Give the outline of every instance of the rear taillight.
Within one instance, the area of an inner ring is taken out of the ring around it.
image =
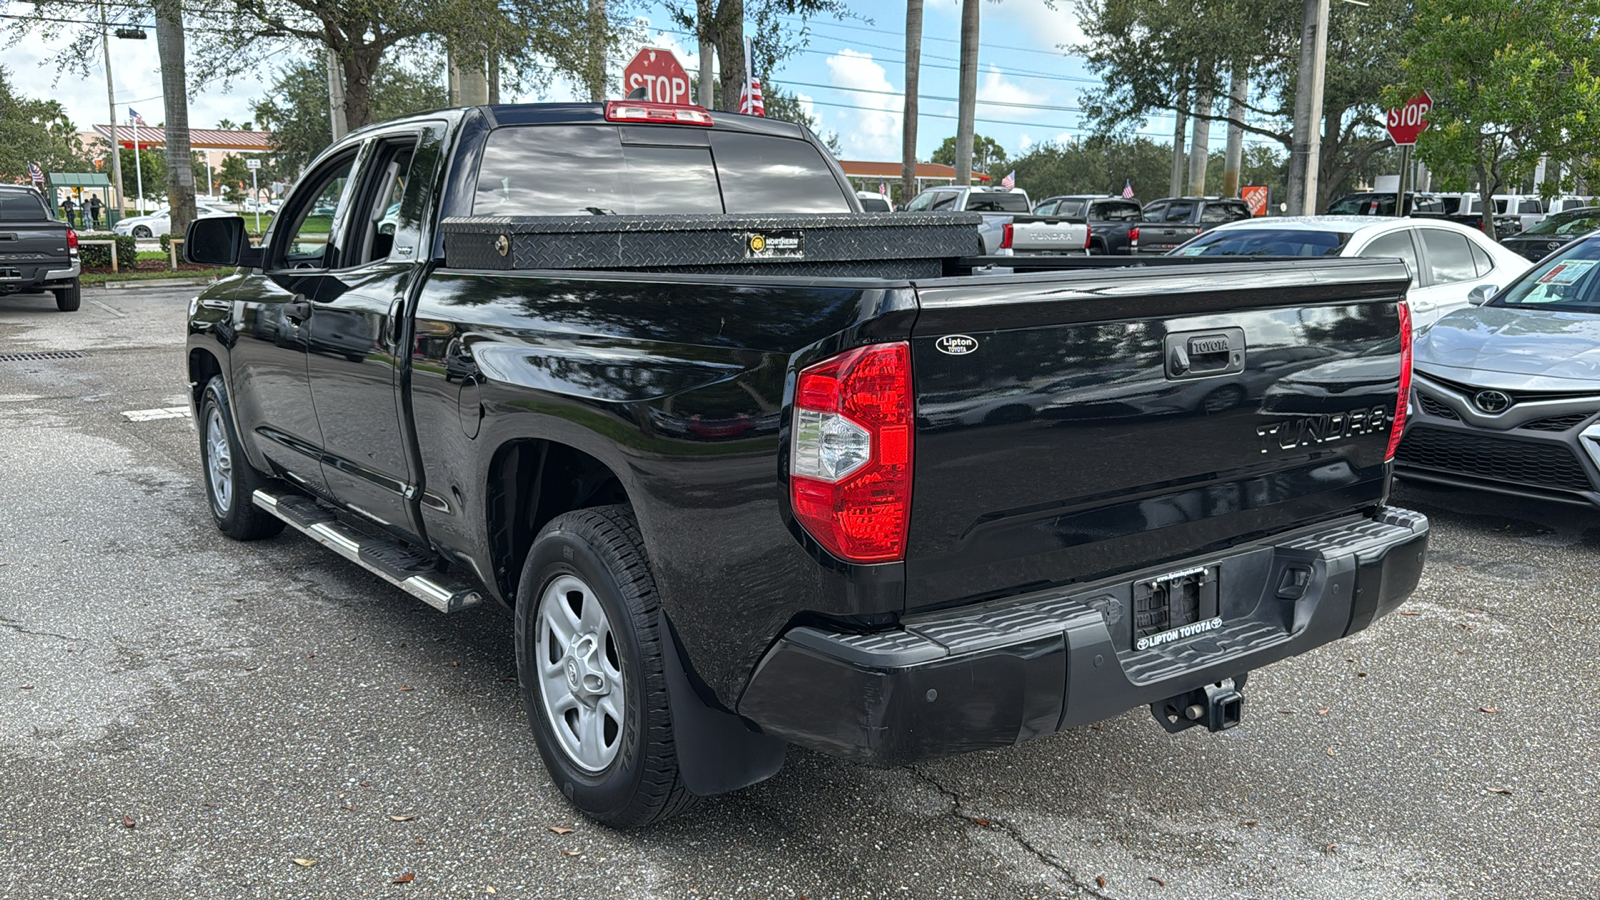
[[[801,371],[796,392],[790,485],[791,508],[802,527],[836,557],[853,562],[872,563],[901,560],[905,556],[912,475],[912,408],[910,348],[905,342],[858,347]]]
[[[1090,240],[1092,233],[1092,228],[1086,224],[1085,233],[1084,249],[1088,250],[1090,246]]]
[[[710,127],[714,124],[708,112],[700,106],[670,104],[642,101],[611,101],[606,104],[606,117],[607,121],[697,125]]]
[[[69,228],[67,232],[67,241],[69,251],[75,251],[79,249],[79,238],[75,230]]]
[[[1412,318],[1407,301],[1401,301],[1398,305],[1398,312],[1401,335],[1401,364],[1399,386],[1399,396],[1393,420],[1385,461],[1391,461],[1395,456],[1402,439],[1406,422],[1412,371]]]
[[[1000,249],[1010,249],[1013,247],[1014,233],[1014,226],[1008,223],[1003,226],[1003,231]]]
[[[1131,245],[1136,246],[1139,239],[1139,227],[1134,227],[1129,229],[1128,236]]]

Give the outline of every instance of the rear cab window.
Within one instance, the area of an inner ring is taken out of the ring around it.
[[[1089,214],[1089,219],[1101,221],[1136,222],[1141,220],[1141,210],[1138,204],[1131,201],[1110,201],[1093,204]]]
[[[853,208],[821,154],[804,140],[687,127],[592,125],[514,125],[496,129],[487,137],[472,210],[475,215],[563,216],[602,215],[762,213],[849,213]]]
[[[1030,210],[1026,196],[1018,193],[973,191],[969,194],[965,211],[974,212],[1003,212],[1027,214]]]

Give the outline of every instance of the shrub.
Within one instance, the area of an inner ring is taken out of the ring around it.
[[[131,235],[117,235],[96,232],[94,233],[80,233],[80,240],[98,240],[115,239],[118,258],[119,268],[132,268],[136,263],[138,251],[136,241]],[[83,267],[109,269],[111,265],[111,248],[103,245],[80,245],[80,259]]]

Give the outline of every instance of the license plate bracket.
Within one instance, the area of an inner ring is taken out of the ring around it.
[[[1137,580],[1133,586],[1133,650],[1144,651],[1217,630],[1222,624],[1219,613],[1220,565],[1209,565]]]

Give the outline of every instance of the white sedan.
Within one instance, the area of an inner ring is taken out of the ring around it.
[[[1413,278],[1408,294],[1415,329],[1424,330],[1447,312],[1469,306],[1469,295],[1478,287],[1503,288],[1531,265],[1529,261],[1472,229],[1448,221],[1425,218],[1381,218],[1365,216],[1264,217],[1238,221],[1218,226],[1171,251],[1174,256],[1390,257],[1404,260]]]
[[[116,234],[131,235],[137,238],[157,237],[169,233],[171,228],[169,207],[163,206],[152,213],[140,216],[132,216],[121,220],[113,227]],[[230,212],[215,207],[199,204],[196,208],[197,218],[202,218],[235,215]]]

